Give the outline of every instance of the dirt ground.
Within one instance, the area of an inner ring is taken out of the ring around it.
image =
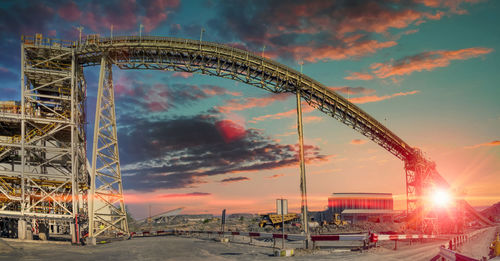
[[[44,244],[0,240],[0,260],[204,260],[277,260],[273,255],[272,241],[266,241],[252,240],[252,245],[248,244],[250,239],[243,237],[235,237],[231,243],[222,243],[206,238],[192,238],[172,236],[137,238],[129,240],[94,246],[73,246],[66,244]],[[299,252],[296,256],[286,259],[295,260],[381,260],[428,260],[437,254],[439,245],[445,242],[434,241],[425,243],[414,243],[410,247],[408,242],[398,242],[398,250],[393,250],[394,242],[383,243],[380,247],[366,251],[351,251],[345,248],[329,247],[311,252]],[[302,247],[302,242],[291,242],[286,247]],[[277,245],[282,244],[277,241]]]
[[[492,227],[485,231],[475,236],[472,241],[466,243],[462,246],[458,248],[459,252],[465,255],[476,259],[480,259],[483,257],[488,257],[489,253],[489,247],[491,243],[496,237],[496,233],[500,231],[500,227]]]

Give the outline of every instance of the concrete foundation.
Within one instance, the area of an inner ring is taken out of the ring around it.
[[[27,239],[27,232],[26,234],[27,228],[26,221],[24,220],[19,220],[18,223],[18,237],[20,240],[24,240]]]
[[[88,237],[86,241],[87,244],[90,245],[96,245],[96,238],[94,237]]]

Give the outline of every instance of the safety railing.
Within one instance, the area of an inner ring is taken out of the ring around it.
[[[21,41],[26,45],[40,46],[44,46],[58,48],[72,48],[76,47],[76,42],[74,41],[65,40],[52,38],[44,37],[40,34],[37,34],[33,36],[31,35],[24,35],[21,37]]]
[[[39,129],[37,128],[32,129],[26,133],[25,138],[25,142],[27,143],[31,141],[35,137],[44,135],[57,127],[59,123],[55,122],[52,122],[48,124]],[[13,135],[15,136],[8,137],[5,143],[15,144],[19,144],[21,142],[22,136],[20,135]],[[7,146],[0,146],[0,154],[1,154],[9,149],[9,147]],[[69,113],[70,112],[66,112],[61,115],[66,118]]]

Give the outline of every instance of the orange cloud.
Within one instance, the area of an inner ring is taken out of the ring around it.
[[[351,98],[348,100],[352,102],[352,103],[361,104],[373,102],[376,102],[389,99],[400,96],[412,95],[413,94],[419,93],[419,91],[415,90],[416,91],[405,92],[401,92],[390,95],[379,96],[375,95],[359,97]]]
[[[465,3],[474,4],[479,2],[483,0],[414,0],[415,2],[423,4],[426,6],[435,8],[442,7],[447,7],[452,13],[463,14],[467,13],[467,11],[466,10],[461,8],[460,5],[465,2]]]
[[[321,47],[299,46],[291,46],[287,47],[285,51],[288,53],[292,53],[296,60],[303,60],[308,62],[312,62],[332,60],[341,60],[350,58],[355,57],[360,57],[375,53],[377,50],[386,48],[391,47],[397,45],[397,42],[393,41],[380,42],[376,40],[368,40],[368,41],[352,43],[346,43],[348,47],[340,46],[325,46]]]
[[[490,48],[474,47],[476,48],[470,48],[451,51],[442,50],[426,52],[411,56],[405,57],[401,59],[384,63],[378,63],[372,64],[370,68],[372,69],[374,74],[379,78],[385,78],[395,76],[409,75],[416,71],[431,71],[436,68],[449,66],[451,60],[464,60],[481,56],[489,53],[494,50]]]
[[[235,111],[240,111],[252,108],[259,107],[265,107],[271,104],[276,101],[280,100],[284,100],[290,95],[286,94],[275,94],[259,98],[232,99],[227,101],[225,105],[221,106],[217,106],[215,107],[219,112],[223,113],[227,113]]]
[[[412,23],[417,20],[422,18],[423,13],[414,10],[408,9],[397,12],[388,11],[384,10],[378,10],[371,15],[368,15],[357,17],[359,19],[345,19],[339,26],[339,33],[343,34],[345,33],[354,32],[360,29],[370,32],[382,33],[386,32],[390,28],[405,28]]]
[[[481,147],[500,146],[500,140],[495,140],[495,141],[479,144],[474,145],[470,146],[467,146],[464,148],[469,149],[473,149]]]
[[[304,123],[319,122],[323,120],[323,118],[316,116],[306,116],[308,117],[304,117],[303,120]]]
[[[331,90],[345,94],[364,94],[366,95],[371,94],[376,92],[374,91],[376,90],[362,87],[355,87],[341,86],[339,87],[329,87]]]
[[[355,139],[351,140],[350,144],[355,145],[361,145],[367,143],[367,141],[362,139]]]
[[[367,73],[353,72],[348,76],[344,77],[344,79],[349,80],[370,80],[374,78],[373,75]]]
[[[222,88],[215,88],[215,86],[212,86],[212,88],[206,88],[202,89],[203,93],[204,93],[208,96],[224,95],[225,94],[233,96],[241,96],[243,95],[239,92],[232,92],[226,89]]]
[[[295,109],[291,109],[291,110],[274,114],[269,114],[256,117],[253,117],[249,122],[255,123],[259,121],[270,120],[275,119],[279,119],[291,117],[297,115],[297,110]],[[314,109],[313,107],[309,106],[304,106],[303,102],[302,111],[303,113],[307,113],[313,111]]]
[[[148,193],[146,194],[142,193],[138,193],[134,191],[128,191],[124,193],[125,201],[129,204],[138,204],[155,202],[162,202],[174,200],[179,199],[185,200],[190,198],[194,198],[207,197],[212,196],[212,193],[201,192],[183,193],[173,193],[169,194],[155,193]]]

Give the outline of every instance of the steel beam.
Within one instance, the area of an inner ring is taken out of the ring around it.
[[[298,141],[299,149],[300,178],[301,203],[302,223],[303,230],[305,234],[306,238],[305,242],[306,244],[306,248],[309,248],[309,235],[308,216],[307,193],[306,179],[304,154],[303,137],[302,112],[301,105],[301,91],[298,87],[296,91],[297,113],[297,124],[299,143]]]

